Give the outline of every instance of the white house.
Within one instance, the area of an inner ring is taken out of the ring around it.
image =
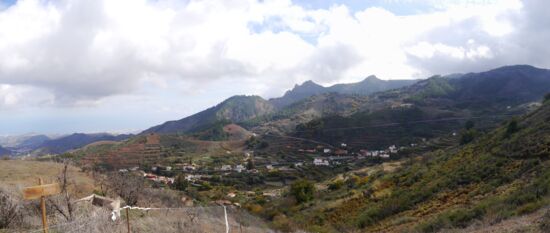
[[[231,165],[222,165],[221,170],[224,171],[230,171],[232,169]]]
[[[388,148],[391,154],[392,153],[397,153],[397,151],[398,151],[396,146],[394,145],[392,145],[389,147]]]
[[[246,170],[244,166],[240,164],[238,165],[236,165],[234,169],[236,171],[240,173],[241,172],[244,170]]]
[[[332,152],[331,151],[330,149],[325,148],[323,151],[325,154],[328,153]]]
[[[330,161],[319,158],[315,158],[313,162],[315,166],[328,166],[329,164],[329,162]]]
[[[341,143],[341,147],[347,147],[347,144],[345,143]]]

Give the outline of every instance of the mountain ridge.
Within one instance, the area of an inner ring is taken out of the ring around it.
[[[257,116],[266,114],[274,111],[274,107],[267,101],[259,96],[236,95],[231,97],[216,105],[205,110],[179,120],[169,121],[159,125],[155,126],[143,131],[141,134],[152,133],[183,133],[197,131],[207,126],[221,121],[234,122],[238,122],[250,119]]]
[[[320,85],[311,80],[306,81],[300,85],[296,84],[293,89],[286,91],[282,97],[268,99],[272,104],[278,108],[286,107],[291,104],[315,95],[334,92],[342,94],[356,95],[368,95],[377,92],[398,88],[416,83],[419,80],[382,80],[373,75],[370,75],[361,81],[353,83],[334,84],[333,86],[325,87]]]

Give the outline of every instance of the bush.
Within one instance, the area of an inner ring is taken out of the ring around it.
[[[513,119],[508,123],[506,133],[507,136],[512,134],[518,131],[519,131],[518,121],[517,119]]]
[[[344,181],[342,180],[337,180],[329,184],[328,188],[330,189],[328,190],[337,190],[343,187],[344,183]]]
[[[176,177],[172,186],[174,188],[181,191],[186,191],[189,186],[189,182],[185,179],[185,175],[183,174],[181,174]]]
[[[0,229],[6,228],[15,223],[21,217],[18,212],[19,212],[21,207],[18,201],[10,195],[9,195],[7,191],[0,189]]]
[[[314,184],[310,181],[302,179],[302,180],[295,181],[295,182],[291,184],[290,191],[291,195],[295,198],[298,203],[302,203],[310,201],[314,199],[315,188]]]
[[[460,143],[462,145],[467,144],[473,141],[477,135],[477,131],[475,129],[469,128],[471,129],[464,130],[461,132],[461,136]]]
[[[473,209],[458,209],[450,211],[445,212],[436,217],[435,219],[419,224],[417,228],[423,232],[436,232],[444,228],[462,228],[467,227],[471,220],[480,217],[483,213],[482,209],[476,208]]]
[[[273,223],[274,227],[278,229],[283,232],[292,232],[293,230],[291,225],[291,221],[284,215],[281,214],[277,215],[273,218]]]

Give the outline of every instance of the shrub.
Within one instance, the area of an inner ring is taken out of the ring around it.
[[[329,184],[328,188],[330,189],[328,190],[337,190],[343,187],[344,183],[344,181],[342,180],[337,180]]]
[[[20,219],[20,215],[17,213],[19,212],[21,207],[18,201],[10,195],[9,195],[7,191],[0,189],[0,229],[6,228],[13,224],[18,220]]]
[[[273,219],[273,223],[274,227],[278,229],[283,232],[291,232],[293,231],[290,220],[284,215],[282,214],[278,214],[280,215],[276,215]]]
[[[461,132],[461,136],[460,143],[462,145],[469,143],[473,141],[477,135],[477,131],[475,129],[469,128],[471,129],[464,130]]]
[[[302,179],[302,180],[295,181],[295,182],[291,184],[290,191],[291,195],[295,198],[298,203],[301,203],[313,200],[315,191],[315,187],[313,183],[310,181]]]
[[[518,131],[519,130],[518,121],[518,120],[514,118],[509,122],[508,123],[506,133],[507,136],[512,134]]]
[[[444,228],[457,228],[455,227],[463,228],[467,226],[473,218],[474,219],[480,217],[483,213],[482,209],[475,208],[473,209],[458,209],[450,211],[445,212],[439,215],[435,219],[419,224],[417,227],[419,231],[426,232],[436,232]]]
[[[174,181],[173,186],[172,184],[173,188],[174,188],[181,191],[186,191],[189,186],[189,182],[185,179],[185,175],[183,174],[179,174]]]

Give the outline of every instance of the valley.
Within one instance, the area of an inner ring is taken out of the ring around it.
[[[312,83],[306,83],[288,92],[284,96],[301,96],[297,101],[283,105],[283,99],[265,100],[257,96],[235,96],[213,107],[186,118],[152,127],[136,135],[106,136],[73,135],[56,139],[62,146],[71,141],[86,144],[70,150],[65,147],[51,147],[48,154],[36,152],[47,150],[39,146],[31,160],[61,162],[69,161],[87,174],[102,174],[107,177],[125,176],[136,177],[152,190],[168,190],[198,206],[224,205],[237,207],[267,222],[270,228],[284,232],[302,230],[309,232],[401,232],[405,231],[432,232],[454,229],[480,229],[472,224],[475,218],[488,230],[529,213],[541,217],[549,201],[550,184],[547,178],[550,105],[547,94],[550,89],[550,71],[527,66],[510,66],[476,74],[472,73],[457,77],[432,77],[397,88],[372,93],[358,88],[351,94],[340,92],[322,92]],[[99,191],[97,175],[93,175],[94,192],[111,195]],[[499,82],[501,87],[492,88],[485,82]],[[54,145],[55,140],[44,140],[42,145]],[[524,194],[520,190],[532,190]]]

